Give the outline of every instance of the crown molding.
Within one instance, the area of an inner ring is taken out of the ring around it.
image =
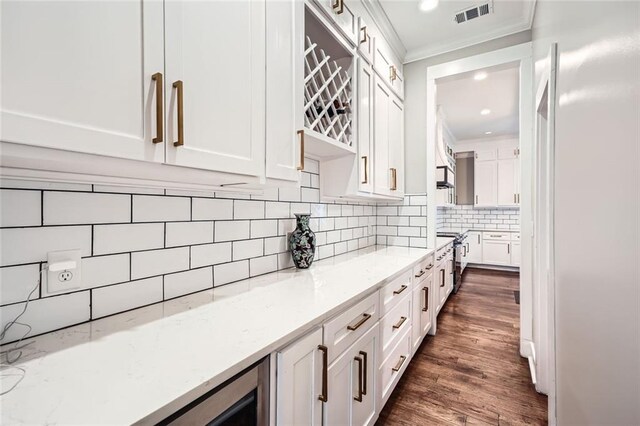
[[[371,16],[378,27],[389,44],[395,55],[404,63],[407,54],[407,50],[399,37],[381,5],[378,0],[362,0],[362,3]]]

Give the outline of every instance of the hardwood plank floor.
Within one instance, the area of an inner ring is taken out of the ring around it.
[[[514,299],[514,291],[519,289],[518,274],[469,268],[465,273],[462,286],[457,294],[452,294],[438,317],[438,330],[436,336],[427,336],[381,413],[377,425],[517,425],[524,424],[547,425],[547,397],[537,393],[530,379],[528,361],[519,355],[519,308]]]

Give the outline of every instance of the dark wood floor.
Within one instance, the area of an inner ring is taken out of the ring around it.
[[[452,294],[438,317],[437,336],[427,336],[380,415],[377,425],[432,425],[443,424],[472,425],[547,424],[547,397],[536,392],[531,382],[527,360],[519,356],[519,307],[514,300],[514,291],[519,289],[519,280],[517,274],[476,269],[466,269],[462,286],[457,294]]]

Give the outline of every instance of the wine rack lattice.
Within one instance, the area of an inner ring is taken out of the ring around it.
[[[304,56],[305,66],[304,114],[306,127],[347,145],[352,146],[352,114],[351,110],[352,92],[351,75],[333,60],[307,36],[306,39]]]

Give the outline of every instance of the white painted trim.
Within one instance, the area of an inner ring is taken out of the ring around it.
[[[532,212],[533,201],[531,192],[533,159],[533,110],[534,100],[532,91],[533,79],[532,43],[529,42],[432,66],[427,68],[427,115],[426,119],[427,133],[426,173],[427,183],[427,204],[428,246],[433,247],[432,242],[435,242],[436,229],[435,225],[437,212],[436,208],[435,173],[436,117],[437,112],[436,99],[436,79],[507,63],[516,62],[520,63],[520,111],[519,134],[521,150],[521,177],[522,199],[520,211],[521,217],[521,240],[522,256],[520,268],[520,355],[528,358],[533,335],[532,305],[532,237],[533,233]]]
[[[401,62],[404,62],[407,51],[405,47],[379,2],[379,0],[362,0],[362,4],[369,13],[380,31],[393,51],[393,52]]]

